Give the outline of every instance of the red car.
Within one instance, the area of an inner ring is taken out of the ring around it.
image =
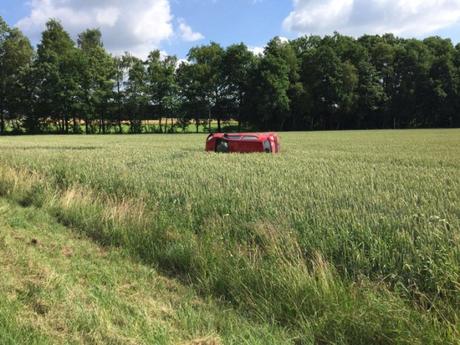
[[[236,152],[241,153],[263,152],[270,153],[278,153],[280,150],[280,144],[278,134],[271,132],[269,133],[234,133],[230,134],[222,133],[217,133],[211,134],[207,137],[206,146],[206,151],[228,153]]]

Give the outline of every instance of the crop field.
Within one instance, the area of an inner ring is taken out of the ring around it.
[[[7,344],[309,344],[459,344],[460,334],[460,130],[410,130],[406,131],[366,131],[281,133],[282,152],[278,155],[261,154],[227,155],[203,152],[206,135],[70,136],[29,136],[0,138],[0,262],[4,278],[0,280],[0,339]]]

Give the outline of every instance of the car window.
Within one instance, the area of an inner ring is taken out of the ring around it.
[[[271,149],[271,145],[269,141],[270,140],[267,140],[263,142],[263,145],[264,151],[268,153],[272,151]]]
[[[242,140],[251,141],[257,141],[257,137],[255,136],[244,136],[243,135]]]
[[[216,143],[216,152],[225,153],[229,152],[229,146],[228,141],[222,139],[218,139]]]

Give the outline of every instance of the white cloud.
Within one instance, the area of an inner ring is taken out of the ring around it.
[[[288,30],[303,34],[328,34],[334,31],[355,36],[366,33],[373,34],[380,34],[389,32],[405,36],[418,36],[431,33],[438,30],[460,22],[460,0],[294,0],[294,9],[284,21],[284,28]]]
[[[178,59],[177,62],[177,67],[178,67],[182,64],[190,64],[190,63],[187,59],[181,58],[182,59]]]
[[[285,43],[289,42],[289,39],[286,37],[282,36],[278,36],[278,37],[281,42],[281,43]]]
[[[18,21],[17,26],[25,32],[34,42],[38,41],[48,19],[53,18],[59,19],[67,31],[75,38],[77,34],[88,28],[101,28],[105,47],[115,54],[120,54],[127,51],[141,57],[146,57],[149,51],[159,47],[161,42],[170,38],[173,34],[172,17],[169,0],[99,0],[95,1],[89,0],[30,0],[30,14]]]
[[[186,23],[184,19],[180,18],[178,21],[179,25],[179,32],[180,36],[183,40],[188,42],[192,42],[204,39],[204,37],[201,33],[197,32],[194,32],[190,26]]]
[[[256,47],[248,47],[248,50],[252,52],[253,54],[258,55],[263,55],[264,53],[264,49],[266,48],[262,47],[254,46]]]
[[[120,10],[118,8],[112,7],[108,7],[110,8],[96,10],[96,21],[102,25],[110,27],[113,27],[117,22],[119,18],[120,14]]]

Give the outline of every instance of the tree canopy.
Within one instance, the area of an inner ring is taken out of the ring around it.
[[[114,133],[173,132],[193,124],[197,133],[200,129],[222,131],[230,122],[237,123],[237,129],[270,130],[311,130],[388,128],[459,127],[460,122],[460,45],[454,46],[451,40],[438,37],[429,37],[423,40],[398,38],[391,34],[379,35],[365,35],[357,39],[336,33],[329,36],[305,36],[289,41],[276,37],[268,42],[262,54],[253,54],[244,43],[223,47],[215,42],[190,49],[185,61],[173,56],[166,56],[154,49],[145,60],[126,53],[122,56],[113,56],[104,47],[102,34],[99,29],[92,28],[80,33],[75,42],[59,21],[52,19],[48,21],[36,50],[18,29],[9,27],[0,16],[0,134],[15,133]]]

